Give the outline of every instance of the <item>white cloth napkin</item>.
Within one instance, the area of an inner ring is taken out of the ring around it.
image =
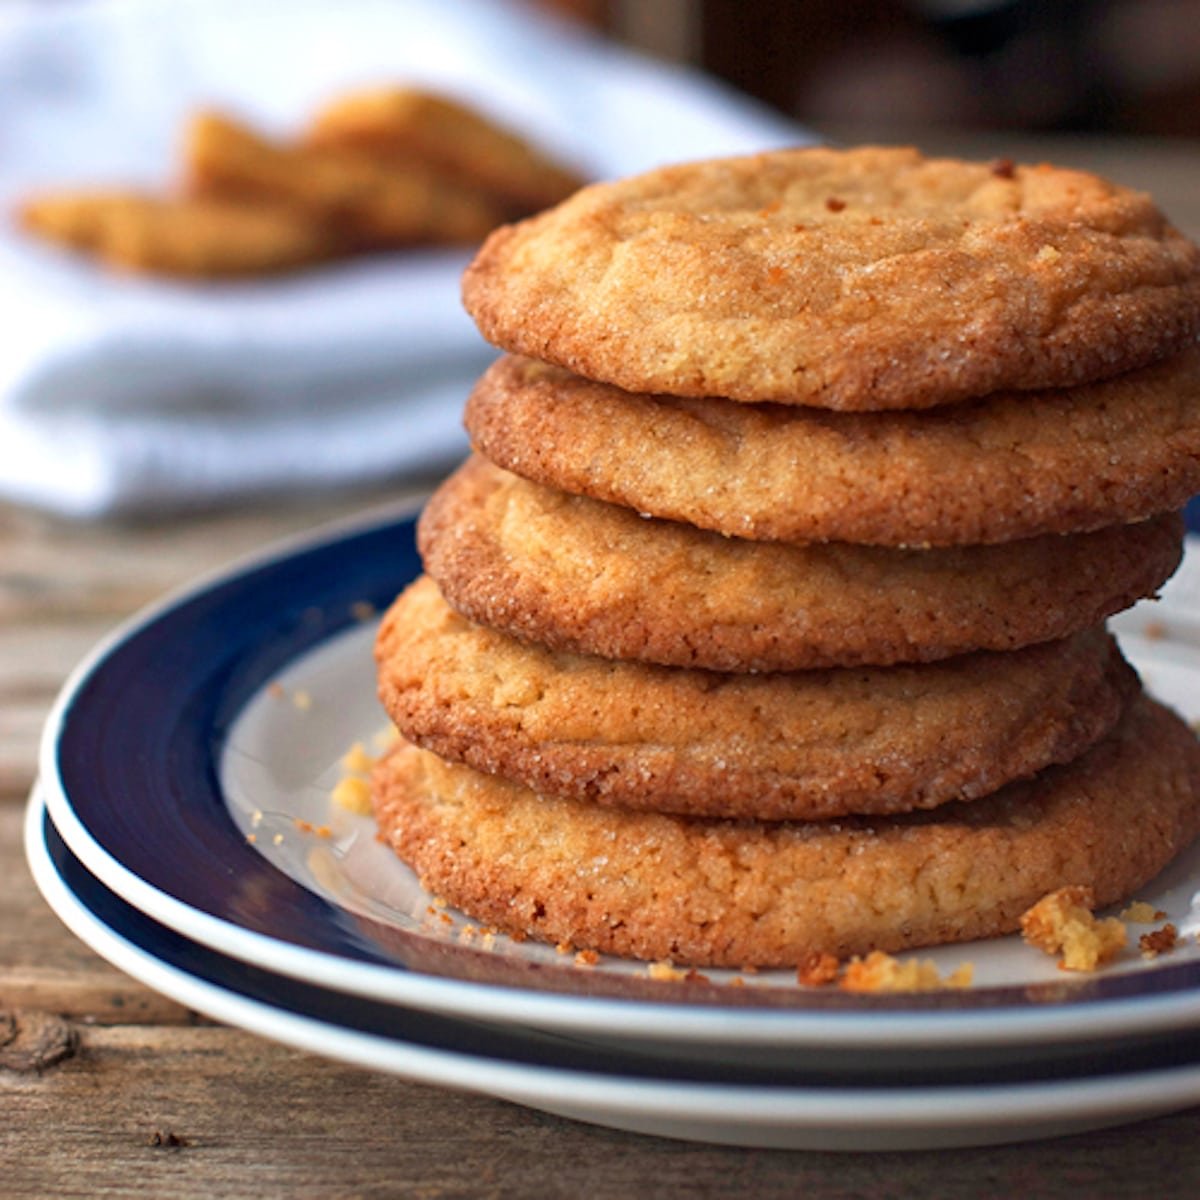
[[[443,467],[466,449],[459,418],[467,390],[491,356],[458,302],[462,252],[428,251],[388,255],[255,283],[189,285],[115,275],[63,250],[26,238],[5,218],[0,227],[0,497],[78,517],[165,510],[268,490],[360,481]],[[181,125],[198,105],[222,106],[277,135],[293,134],[320,103],[345,88],[403,81],[450,91],[526,133],[594,178],[614,177],[668,162],[805,141],[799,129],[695,72],[666,67],[505,0],[96,0],[87,2],[0,6],[0,200],[6,217],[19,196],[45,186],[106,183],[164,185],[171,179]]]

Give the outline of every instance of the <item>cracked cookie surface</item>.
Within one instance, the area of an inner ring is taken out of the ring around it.
[[[928,412],[848,413],[629,393],[526,358],[504,357],[489,368],[470,395],[464,420],[475,446],[486,458],[528,479],[736,537],[796,542],[833,541],[912,547],[991,544],[1052,533],[1078,532],[1139,520],[1180,507],[1200,488],[1200,347],[1107,381],[1033,394],[1004,393]]]
[[[441,756],[524,783],[538,791],[624,808],[732,818],[807,819],[906,811],[987,795],[1013,780],[1077,756],[1109,731],[1139,684],[1112,640],[1101,628],[1007,654],[972,654],[932,664],[747,675],[655,666],[554,652],[464,620],[445,603],[431,579],[424,576],[404,592],[384,617],[376,645],[380,700],[402,734]]]
[[[838,543],[799,545],[728,538],[681,523],[642,518],[629,509],[530,482],[474,456],[438,488],[420,517],[419,541],[426,568],[453,607],[473,620],[560,650],[721,671],[765,671],[929,661],[975,650],[1008,650],[1077,633],[1156,591],[1180,562],[1184,522],[1176,513],[1084,534],[1050,535],[987,547],[903,550]]]
[[[701,966],[794,966],[814,950],[839,957],[1000,935],[1017,930],[1021,913],[1064,882],[1091,887],[1098,906],[1124,899],[1150,879],[1200,831],[1200,745],[1180,718],[1146,698],[1137,700],[1111,735],[1080,758],[980,800],[889,818],[849,818],[828,824],[700,820],[646,813],[618,813],[587,802],[544,797],[401,742],[377,768],[373,782],[376,817],[384,837],[430,889],[475,919],[511,933],[615,954]]]
[[[584,189],[555,209],[492,233],[464,277],[464,301],[485,336],[497,345],[630,390],[805,405],[848,411],[928,407],[1000,390],[1070,386],[1133,369],[1183,348],[1200,328],[1200,250],[1171,227],[1147,196],[1083,172],[1048,166],[991,165],[924,157],[913,149],[864,147],[847,150],[809,148],[679,165]]]

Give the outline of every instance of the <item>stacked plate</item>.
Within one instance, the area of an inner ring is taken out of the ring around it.
[[[1181,933],[1178,949],[1151,961],[1133,954],[1095,976],[1070,976],[1015,938],[944,948],[928,954],[944,970],[972,960],[976,985],[967,991],[868,997],[801,988],[783,972],[657,980],[642,965],[606,959],[589,966],[551,948],[490,935],[438,903],[374,836],[371,821],[331,802],[349,747],[372,744],[386,724],[374,698],[371,617],[419,572],[411,515],[391,513],[277,551],[207,581],[132,621],[93,653],[69,681],[48,722],[27,828],[28,856],[44,896],[67,925],[105,958],[158,991],[217,1019],[307,1050],[418,1080],[478,1091],[598,1124],[660,1135],[745,1145],[857,1150],[933,1147],[1013,1141],[1120,1123],[1200,1102],[1200,845],[1137,896],[1165,911]],[[1200,548],[1192,548],[1160,604],[1138,607],[1114,623],[1152,693],[1200,719]]]

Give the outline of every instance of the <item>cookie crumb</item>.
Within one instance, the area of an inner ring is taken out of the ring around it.
[[[797,966],[797,983],[806,986],[823,986],[832,982],[837,978],[840,966],[838,958],[829,952],[811,951]]]
[[[846,964],[839,986],[842,990],[852,992],[919,992],[969,988],[973,980],[973,963],[962,963],[944,979],[931,960],[899,960],[880,951],[873,951],[864,958],[855,957]]]
[[[647,966],[647,975],[652,979],[664,982],[673,982],[684,981],[689,973],[678,968],[668,961],[652,962]]]
[[[593,950],[581,950],[575,956],[573,960],[577,966],[588,967],[593,967],[597,965],[599,961],[599,956],[597,952]]]
[[[349,776],[338,781],[332,790],[331,795],[333,802],[343,809],[359,815],[369,815],[372,810],[370,787],[366,779]]]
[[[1148,621],[1142,629],[1142,636],[1148,640],[1155,641],[1164,639],[1167,635],[1167,628],[1165,624],[1159,621]]]
[[[331,837],[332,832],[329,826],[325,825],[316,825],[311,822],[301,818],[294,818],[294,824],[298,831],[305,833],[309,833],[322,838],[327,838]]]
[[[1061,952],[1060,969],[1089,972],[1111,960],[1125,947],[1127,936],[1125,925],[1117,918],[1096,919],[1093,914],[1094,897],[1091,888],[1080,886],[1066,886],[1046,895],[1020,917],[1020,928],[1026,942],[1052,956]]]
[[[1174,949],[1178,941],[1178,932],[1176,926],[1170,922],[1158,929],[1141,935],[1139,939],[1139,948],[1143,958],[1152,959],[1164,953],[1168,953]]]
[[[351,605],[350,610],[352,616],[359,621],[365,621],[369,620],[375,616],[377,612],[375,605],[368,601],[357,601]]]
[[[376,763],[376,759],[367,752],[362,742],[355,742],[340,760],[342,768],[347,771],[362,774],[370,773]]]
[[[1165,918],[1167,914],[1163,911],[1144,901],[1133,901],[1120,914],[1120,919],[1125,922],[1143,924],[1148,924]]]
[[[306,691],[300,690],[293,694],[292,701],[294,707],[301,711],[306,711],[311,709],[313,703],[311,695]]]
[[[1010,158],[1005,157],[995,160],[991,165],[991,173],[998,178],[1007,179],[1011,179],[1015,178],[1016,172],[1016,163]]]

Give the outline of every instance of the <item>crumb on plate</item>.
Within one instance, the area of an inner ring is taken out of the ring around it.
[[[687,979],[688,971],[677,968],[669,960],[649,963],[646,969],[648,977],[654,980],[662,982],[679,982]]]
[[[1143,958],[1152,959],[1161,954],[1170,952],[1175,948],[1178,942],[1178,931],[1175,925],[1171,923],[1166,923],[1160,928],[1141,935],[1139,939],[1139,948]]]
[[[1120,914],[1120,919],[1128,923],[1149,924],[1165,918],[1167,914],[1163,911],[1144,901],[1132,901]]]
[[[797,966],[797,983],[806,986],[823,986],[835,981],[841,968],[837,956],[827,952],[811,951]]]
[[[1090,888],[1079,886],[1066,886],[1046,895],[1022,915],[1019,922],[1025,942],[1051,955],[1061,954],[1059,965],[1063,970],[1090,971],[1111,960],[1124,948],[1127,938],[1126,926],[1118,918],[1097,919],[1092,912],[1094,897]]]
[[[873,951],[864,958],[853,957],[845,966],[839,984],[841,990],[853,992],[914,992],[969,988],[973,980],[973,964],[964,962],[943,978],[932,961],[915,959],[900,960],[880,951]]]
[[[354,776],[348,776],[339,780],[332,790],[331,795],[333,802],[343,809],[359,815],[369,815],[372,809],[369,783],[365,779]]]

